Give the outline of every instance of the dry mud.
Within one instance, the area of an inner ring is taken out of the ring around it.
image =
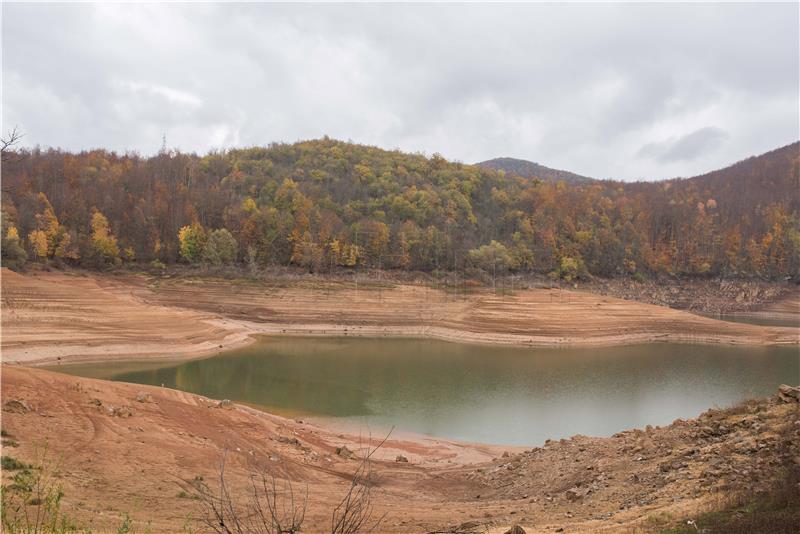
[[[298,283],[287,287],[275,284],[215,279],[166,279],[129,275],[105,276],[58,273],[19,274],[2,269],[2,361],[29,365],[74,361],[154,358],[177,359],[201,356],[248,343],[258,334],[417,336],[464,342],[538,346],[619,345],[658,341],[755,345],[800,343],[800,328],[770,327],[720,321],[669,308],[583,292],[552,289],[527,289],[500,296],[484,289],[462,296],[415,285],[357,287],[343,282]]]

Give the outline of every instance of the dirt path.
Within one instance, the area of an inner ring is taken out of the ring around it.
[[[151,358],[179,359],[205,355],[248,343],[254,334],[418,336],[455,341],[531,346],[610,345],[662,341],[735,344],[799,344],[800,328],[770,327],[723,322],[664,307],[576,291],[529,289],[502,296],[484,290],[458,297],[422,286],[400,285],[384,288],[358,288],[346,283],[299,283],[289,287],[242,281],[147,278],[133,275],[110,276],[45,273],[24,276],[2,269],[2,340],[3,362],[31,365],[64,361]]]

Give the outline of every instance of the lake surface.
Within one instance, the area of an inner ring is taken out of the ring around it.
[[[759,325],[766,326],[800,327],[800,316],[796,316],[792,318],[781,318],[771,317],[767,314],[763,315],[716,314],[698,314],[700,315],[719,320],[738,323]]]
[[[336,418],[339,423],[374,435],[394,425],[399,430],[461,440],[512,445],[540,445],[546,438],[556,439],[577,434],[606,436],[627,428],[667,424],[678,418],[694,417],[712,406],[724,407],[749,397],[773,394],[781,383],[800,384],[800,351],[795,347],[740,347],[675,344],[653,344],[624,347],[580,349],[511,348],[408,339],[279,337],[263,339],[254,345],[206,359],[171,364],[137,363],[58,366],[59,371],[78,375],[170,387],[221,399],[226,398],[259,406],[282,414],[315,418]]]

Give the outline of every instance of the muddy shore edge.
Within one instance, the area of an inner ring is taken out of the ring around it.
[[[58,272],[23,275],[2,269],[2,341],[3,363],[27,365],[150,359],[179,360],[203,357],[252,343],[259,335],[402,337],[421,337],[457,342],[534,347],[581,347],[626,345],[659,342],[747,345],[800,345],[800,327],[763,326],[722,321],[671,308],[575,290],[547,289],[525,289],[500,296],[484,289],[461,297],[413,284],[356,290],[344,283],[330,283],[323,287],[282,287],[218,279],[200,280],[152,280],[140,275],[80,275]]]

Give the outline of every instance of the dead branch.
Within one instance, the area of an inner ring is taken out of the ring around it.
[[[10,161],[12,158],[12,154],[11,150],[21,139],[25,135],[18,131],[16,126],[11,130],[9,131],[5,137],[0,138],[0,150],[1,158],[3,163]]]
[[[345,496],[333,511],[331,519],[331,534],[355,534],[361,532],[373,532],[384,518],[385,513],[373,521],[373,508],[371,496],[371,489],[373,485],[371,467],[371,458],[375,452],[383,446],[391,434],[393,428],[380,443],[372,449],[368,447],[362,459],[351,480],[351,484]]]
[[[307,501],[307,487],[304,493],[297,495],[290,480],[279,480],[263,469],[251,473],[250,478],[251,487],[249,501],[243,505],[238,505],[236,499],[232,496],[225,479],[225,471],[227,451],[225,451],[220,465],[219,484],[219,492],[215,492],[202,481],[196,481],[194,486],[199,498],[203,512],[202,522],[215,534],[294,534],[299,532],[305,516]]]
[[[240,499],[232,494],[227,484],[225,474],[227,455],[225,450],[220,465],[217,491],[213,490],[201,479],[197,479],[192,483],[202,510],[201,522],[214,534],[295,534],[299,532],[305,519],[308,499],[307,485],[302,493],[297,491],[289,479],[279,479],[265,469],[252,468],[250,472],[250,484],[249,499]],[[373,448],[367,446],[363,456],[351,479],[347,493],[333,511],[331,517],[331,534],[352,534],[374,532],[386,515],[374,518],[371,490],[374,484],[371,469],[371,459],[375,452],[382,447],[391,435],[391,430],[382,441]]]

